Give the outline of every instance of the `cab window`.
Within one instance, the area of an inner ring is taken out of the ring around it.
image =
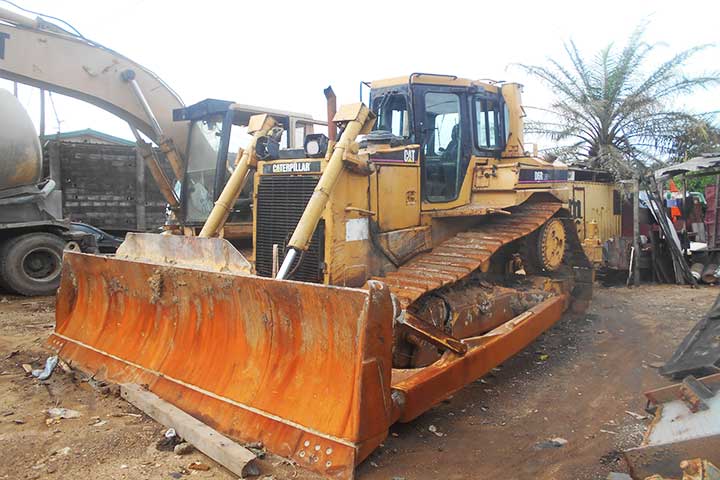
[[[462,130],[460,126],[460,99],[457,94],[449,93],[427,92],[424,97],[425,103],[425,140],[423,148],[424,157],[423,170],[425,199],[430,202],[444,202],[454,200],[458,196],[462,180],[461,163],[462,147]]]
[[[186,218],[187,222],[204,222],[213,207],[213,196],[216,166],[224,115],[214,115],[201,121],[196,121],[191,125],[187,171],[184,186],[186,190],[182,193],[185,198]],[[181,185],[178,181],[175,187],[176,193],[180,194]]]
[[[501,130],[501,108],[500,103],[497,99],[480,96],[476,96],[474,102],[476,133],[476,147],[482,150],[492,150],[501,149],[503,141]]]
[[[395,136],[406,138],[410,136],[410,129],[407,98],[403,95],[390,93],[373,99],[373,111],[377,114],[377,118],[375,130],[389,131]]]

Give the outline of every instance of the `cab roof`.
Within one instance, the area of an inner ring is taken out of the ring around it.
[[[450,86],[468,87],[472,86],[481,87],[487,91],[498,92],[497,82],[490,80],[475,80],[458,77],[454,75],[450,75],[427,73],[413,73],[407,76],[396,77],[372,81],[371,86],[372,89],[413,84],[424,84]]]

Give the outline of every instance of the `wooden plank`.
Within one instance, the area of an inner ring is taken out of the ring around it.
[[[632,478],[639,480],[657,474],[670,478],[680,478],[683,473],[680,467],[680,461],[698,458],[707,460],[716,465],[720,463],[720,435],[707,436],[684,441],[658,445],[643,446],[626,450],[623,454],[629,467]]]
[[[680,399],[680,388],[683,383],[679,383],[656,389],[645,392],[644,394],[649,401],[655,404],[658,404]],[[698,380],[713,391],[720,390],[720,373],[703,377]]]
[[[187,441],[200,451],[235,474],[242,477],[259,474],[259,470],[255,464],[256,455],[252,452],[219,433],[207,425],[150,392],[135,384],[122,384],[121,389],[121,396],[130,403],[160,423],[170,428],[174,428],[178,435]]]

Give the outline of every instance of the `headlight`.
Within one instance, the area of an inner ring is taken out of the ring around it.
[[[319,141],[315,139],[311,140],[310,140],[306,143],[305,148],[307,155],[313,157],[317,155],[320,151],[320,148]]]
[[[328,145],[328,137],[323,134],[310,134],[306,136],[304,143],[304,150],[307,156],[311,158],[315,158],[324,157],[327,151]]]
[[[259,160],[275,160],[279,158],[279,145],[278,141],[274,138],[270,136],[262,136],[257,139],[256,144],[256,154]]]

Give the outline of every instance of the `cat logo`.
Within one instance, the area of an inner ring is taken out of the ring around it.
[[[273,164],[272,169],[273,173],[293,173],[310,172],[310,162],[297,162],[295,163],[289,163]]]
[[[320,161],[315,161],[313,162],[301,162],[279,163],[272,163],[264,165],[263,173],[268,174],[297,173],[301,173],[320,172]]]

